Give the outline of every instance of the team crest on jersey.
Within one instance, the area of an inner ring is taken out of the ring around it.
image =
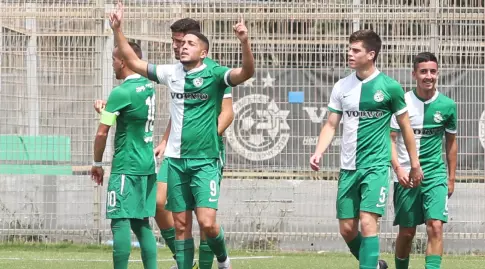
[[[444,120],[443,119],[442,115],[440,111],[436,111],[433,118],[436,123],[440,123]]]
[[[194,86],[199,87],[201,87],[203,83],[203,78],[199,77],[200,78],[195,78],[193,81]]]
[[[382,102],[384,99],[384,95],[382,91],[381,90],[377,90],[375,94],[374,95],[374,100],[377,102]]]

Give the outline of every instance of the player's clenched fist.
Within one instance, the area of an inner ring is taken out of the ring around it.
[[[241,16],[240,22],[233,26],[233,29],[238,39],[242,42],[247,42],[248,40],[248,30],[244,23],[244,20]]]
[[[96,100],[94,103],[94,108],[97,113],[100,114],[103,109],[104,111],[104,109],[106,105],[106,101],[104,100]]]

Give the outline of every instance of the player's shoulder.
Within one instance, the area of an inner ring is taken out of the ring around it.
[[[448,104],[456,105],[456,104],[455,100],[454,100],[448,96],[443,93],[444,92],[439,92],[439,93],[438,97],[441,102],[450,103]]]
[[[356,72],[352,72],[352,73],[344,77],[339,79],[334,85],[334,89],[336,90],[340,90],[340,89],[352,87],[351,85],[356,84],[360,83],[359,82],[356,76]]]
[[[203,62],[206,66],[211,67],[216,66],[220,66],[218,65],[220,64],[211,58],[208,57],[204,58]]]
[[[380,72],[376,78],[381,85],[382,86],[392,89],[396,89],[397,88],[402,89],[402,87],[400,83],[395,79],[383,72]]]

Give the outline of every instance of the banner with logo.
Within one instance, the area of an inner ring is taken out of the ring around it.
[[[227,164],[229,168],[284,171],[309,170],[309,159],[315,148],[320,130],[326,119],[327,113],[327,106],[333,86],[340,78],[350,74],[349,70],[337,69],[311,70],[299,69],[259,69],[252,79],[233,89],[235,120],[225,133],[227,149]],[[458,145],[459,149],[458,170],[484,170],[485,129],[485,106],[484,71],[440,70],[437,90],[458,102]],[[340,130],[337,130],[334,140],[324,156],[321,166],[335,169],[339,168],[340,148]],[[382,71],[400,82],[405,90],[410,90],[415,86],[409,69],[393,69]]]

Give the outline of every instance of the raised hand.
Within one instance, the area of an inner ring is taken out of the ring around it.
[[[110,26],[113,30],[115,29],[119,29],[121,26],[121,22],[123,18],[123,9],[124,7],[120,0],[117,4],[117,5],[114,11],[112,11],[109,17]]]
[[[242,42],[247,42],[248,40],[248,30],[244,23],[244,19],[241,17],[239,22],[235,25],[234,24],[233,29],[237,38]]]

